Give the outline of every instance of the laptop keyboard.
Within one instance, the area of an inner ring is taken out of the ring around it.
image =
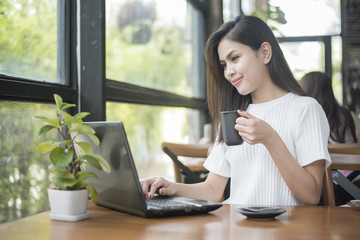
[[[173,200],[169,199],[146,199],[146,202],[148,206],[153,206],[162,208],[167,207],[178,207],[189,206],[189,203],[186,203]]]

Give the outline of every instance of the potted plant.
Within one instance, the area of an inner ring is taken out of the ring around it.
[[[51,219],[71,221],[77,221],[87,218],[90,214],[86,211],[89,194],[89,192],[93,201],[97,200],[98,194],[96,190],[87,180],[89,178],[99,179],[97,175],[93,172],[86,170],[86,165],[90,165],[100,170],[110,173],[111,169],[108,163],[102,156],[95,154],[92,147],[89,143],[78,141],[78,135],[86,135],[97,145],[101,142],[95,135],[95,131],[90,126],[84,125],[82,119],[90,114],[85,112],[80,112],[73,116],[64,111],[76,105],[65,103],[59,95],[54,94],[57,110],[55,118],[49,118],[41,116],[36,116],[35,118],[45,123],[39,130],[38,136],[42,137],[50,131],[56,131],[60,139],[55,139],[43,142],[38,145],[37,150],[42,153],[49,153],[51,180],[52,188],[48,190],[51,211],[50,215]]]

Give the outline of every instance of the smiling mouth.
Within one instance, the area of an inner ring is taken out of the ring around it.
[[[234,80],[233,79],[232,83],[234,86],[240,83],[242,79],[243,78],[238,78]]]

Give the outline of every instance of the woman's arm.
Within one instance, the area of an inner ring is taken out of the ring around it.
[[[284,180],[290,189],[296,197],[298,199],[305,205],[317,205],[320,199],[323,182],[323,177],[325,164],[325,160],[316,161],[308,165],[301,167],[290,153],[282,140],[278,134],[274,130],[274,135],[264,145],[268,150],[272,157],[278,169]]]
[[[264,121],[261,120],[254,117],[250,114],[246,112],[239,112],[239,114],[244,118],[238,118],[237,121],[236,129],[246,142],[250,144],[255,144],[262,143],[268,150],[273,160],[284,180],[297,199],[299,199],[304,205],[317,205],[320,198],[322,187],[325,161],[320,159],[304,167],[300,166],[294,157],[290,153],[282,139],[272,127]]]
[[[161,177],[156,177],[139,181],[143,190],[144,195],[149,198],[152,198],[157,190],[160,195],[166,195],[170,196],[175,195],[194,198],[202,199],[217,202],[221,201],[223,197],[224,190],[228,180],[228,178],[210,172],[207,178],[204,182],[192,184],[187,184],[171,182]]]

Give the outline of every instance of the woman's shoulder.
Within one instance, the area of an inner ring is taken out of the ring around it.
[[[311,106],[318,107],[321,105],[317,102],[317,100],[312,97],[308,96],[305,96],[299,95],[295,93],[289,93],[290,96],[292,101],[291,101],[293,105],[296,105],[298,107],[307,107]]]

